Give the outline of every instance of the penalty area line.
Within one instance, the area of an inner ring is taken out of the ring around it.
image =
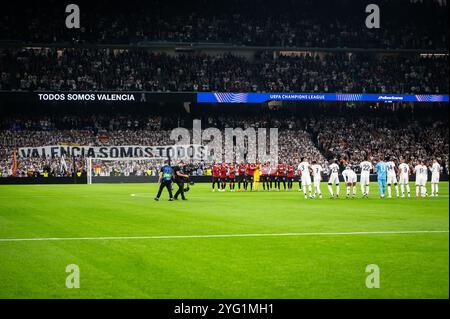
[[[77,241],[100,240],[122,240],[145,239],[178,239],[201,238],[225,238],[248,237],[284,237],[291,236],[295,237],[306,236],[340,236],[363,235],[386,235],[421,234],[450,233],[448,230],[418,230],[416,231],[372,231],[350,232],[315,232],[293,233],[280,233],[240,234],[217,234],[195,235],[170,235],[148,236],[120,236],[98,237],[58,237],[36,238],[0,238],[0,242],[10,242],[33,241]]]

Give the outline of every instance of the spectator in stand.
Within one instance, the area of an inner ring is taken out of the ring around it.
[[[188,5],[178,1],[129,1],[112,5],[106,0],[83,3],[81,14],[82,27],[78,30],[70,30],[60,27],[63,23],[64,4],[53,1],[49,5],[39,2],[24,6],[19,2],[5,2],[0,13],[0,39],[18,41],[26,43],[89,43],[120,44],[161,42],[222,43],[237,45],[298,47],[321,47],[425,49],[448,48],[448,3],[444,0],[413,1],[409,0],[380,0],[376,2],[383,10],[383,27],[379,29],[367,29],[363,23],[366,3],[356,3],[350,0],[324,0],[316,1],[282,0],[273,1],[261,0],[244,1],[240,0],[229,0],[223,3],[201,0],[191,0]]]
[[[216,55],[199,54],[189,55],[170,55],[142,49],[124,50],[102,49],[59,49],[41,48],[39,49],[8,49],[0,50],[0,89],[27,91],[41,90],[62,91],[89,91],[110,90],[123,91],[127,90],[167,92],[184,91],[259,92],[307,92],[378,93],[441,94],[448,93],[449,79],[448,55],[440,56],[422,56],[411,54],[394,55],[326,53],[319,53],[312,55],[279,56],[275,57],[267,52],[260,52],[252,59],[228,53]]]
[[[447,173],[449,166],[449,137],[448,121],[441,118],[424,118],[420,117],[402,120],[395,113],[386,114],[378,112],[368,115],[357,113],[356,118],[345,111],[335,115],[325,115],[297,118],[286,115],[279,110],[271,114],[244,116],[219,114],[215,115],[208,113],[205,125],[217,127],[222,130],[227,127],[256,128],[279,127],[279,158],[286,163],[298,164],[303,156],[314,159],[326,169],[328,160],[336,158],[344,165],[350,163],[355,167],[369,156],[379,158],[382,154],[397,159],[403,158],[412,166],[420,159],[424,159],[428,162],[437,157]],[[160,129],[170,123],[164,123],[162,116],[135,117],[131,115],[67,116],[58,117],[24,117],[5,118],[0,121],[0,169],[2,177],[11,176],[12,153],[15,148],[22,147],[69,144],[98,146],[107,145],[171,145],[175,142],[170,139],[171,128],[178,127],[176,123],[187,121],[180,116],[171,127]],[[150,170],[156,173],[160,162],[156,160],[112,161],[94,161],[93,166],[95,175],[145,175]],[[31,176],[42,175],[45,170],[52,176],[64,176],[73,171],[72,159],[67,159],[67,169],[62,169],[61,158],[22,158],[18,157],[18,176]],[[190,170],[192,174],[203,175],[210,167],[210,162],[206,161],[197,163],[193,162]],[[76,170],[86,170],[85,158],[76,158]]]

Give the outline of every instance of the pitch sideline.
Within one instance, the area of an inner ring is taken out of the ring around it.
[[[294,233],[283,233],[239,234],[224,234],[190,235],[171,235],[149,236],[121,236],[99,237],[58,237],[36,238],[0,238],[0,242],[11,242],[34,241],[75,241],[79,240],[83,241],[92,240],[121,240],[144,239],[178,239],[201,238],[225,238],[248,237],[284,237],[291,236],[295,237],[306,236],[338,236],[361,235],[394,235],[417,234],[449,233],[449,230],[418,230],[416,231],[373,231],[351,232],[316,232]]]

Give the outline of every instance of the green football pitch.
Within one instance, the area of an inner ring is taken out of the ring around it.
[[[166,192],[158,203],[153,200],[157,184],[71,185],[46,185],[0,186],[0,298],[449,298],[449,209],[448,182],[441,183],[439,198],[378,199],[376,184],[371,184],[371,197],[367,199],[324,199],[306,200],[298,191],[282,192],[211,193],[209,184],[195,184],[187,195],[188,201],[168,202]],[[80,288],[66,288],[66,266],[76,264],[79,270]],[[378,265],[380,287],[368,289],[365,281],[372,273],[366,271],[366,266]],[[321,189],[326,194],[326,184]]]

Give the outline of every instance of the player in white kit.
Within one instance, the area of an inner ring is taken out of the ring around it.
[[[438,187],[439,183],[440,175],[442,168],[438,161],[435,158],[431,167],[430,170],[432,174],[431,177],[431,195],[429,195],[433,197],[436,196],[437,198],[438,194]]]
[[[396,196],[399,197],[399,189],[397,181],[397,173],[396,166],[394,162],[391,158],[389,158],[387,164],[387,184],[388,198],[392,198],[391,184],[394,184],[396,192]]]
[[[367,198],[369,194],[370,184],[370,174],[372,170],[373,172],[373,166],[371,162],[369,157],[367,161],[364,161],[359,164],[361,170],[360,179],[360,184],[362,195],[362,196]]]
[[[424,165],[422,160],[420,160],[416,166],[414,168],[414,172],[416,175],[416,179],[415,183],[416,187],[416,197],[419,197],[419,193],[422,197],[427,197],[426,187],[427,175],[427,167]]]
[[[337,163],[337,160],[333,160],[331,165],[329,165],[329,172],[328,189],[330,193],[332,199],[334,199],[334,194],[332,185],[335,184],[336,186],[336,197],[339,198],[340,189],[339,184],[339,175],[338,177],[339,171],[339,167]]]
[[[310,165],[306,158],[302,158],[302,162],[298,165],[298,169],[301,173],[301,182],[304,194],[305,199],[307,199],[307,187],[309,192],[309,197],[312,198],[312,191],[311,180],[310,169],[311,171]]]
[[[314,192],[313,197],[315,197],[317,193],[320,199],[322,199],[322,195],[320,187],[321,179],[322,179],[321,174],[323,170],[321,165],[317,164],[318,163],[314,160],[313,159],[311,168],[313,173]]]
[[[357,176],[353,169],[352,169],[350,165],[346,167],[346,168],[342,173],[344,180],[346,184],[346,198],[349,198],[350,194],[350,190],[352,186],[352,198],[355,198],[356,194],[356,190]]]
[[[410,176],[410,167],[407,163],[406,164],[404,159],[401,159],[398,167],[399,171],[399,181],[401,193],[401,197],[404,198],[405,196],[405,188],[406,186],[407,196],[410,197],[409,174]]]

